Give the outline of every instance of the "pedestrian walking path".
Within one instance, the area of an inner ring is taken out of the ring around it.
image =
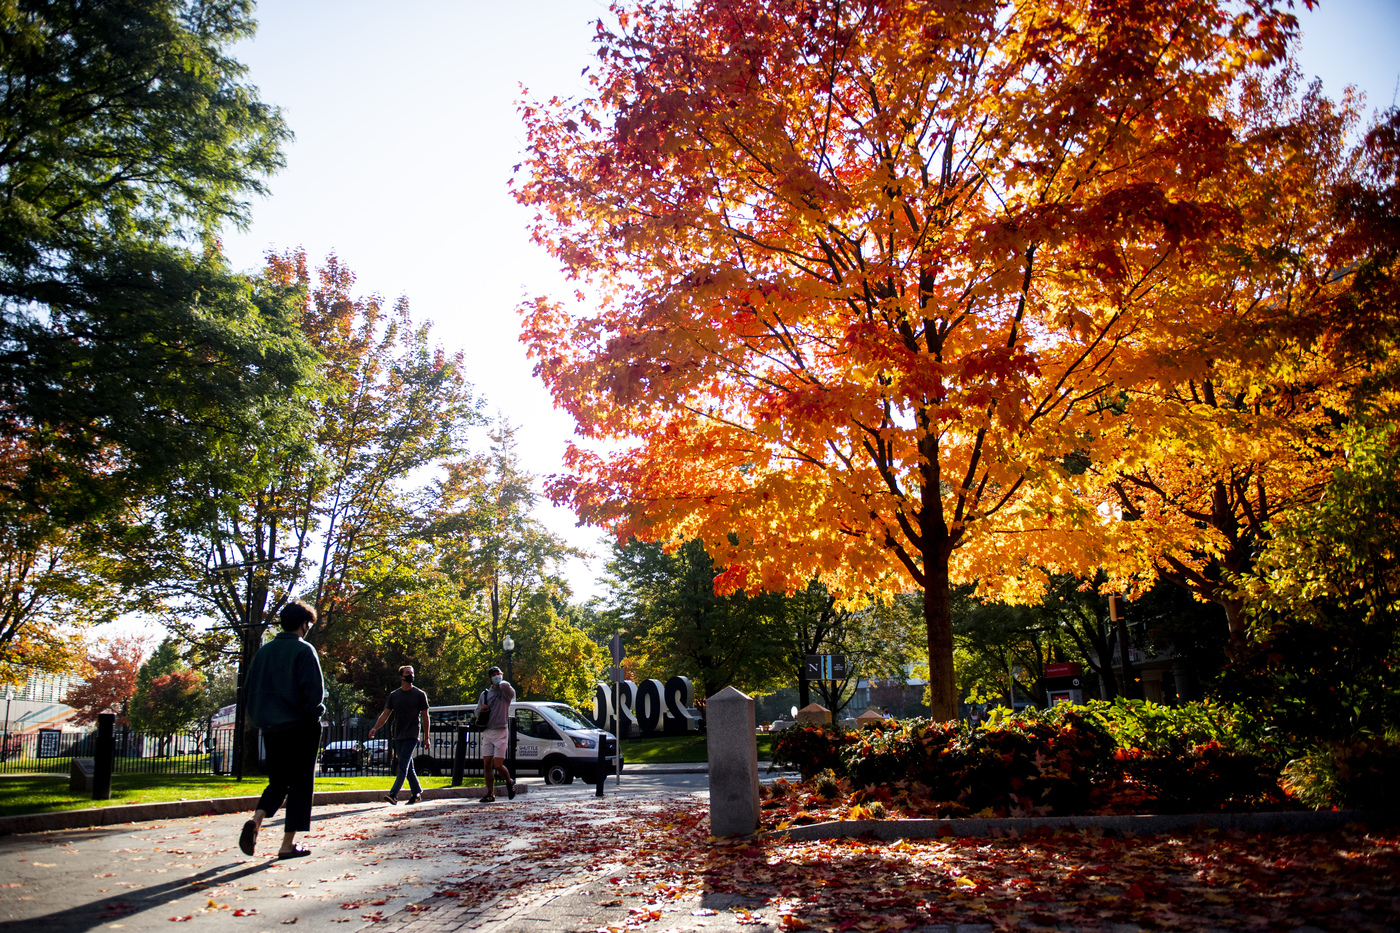
[[[1315,845],[1306,838],[1195,830],[1182,842],[1106,835],[1094,829],[1019,843],[1014,829],[979,837],[940,833],[936,839],[804,839],[771,833],[765,838],[709,839],[705,776],[628,769],[620,784],[610,780],[601,799],[590,784],[546,787],[534,779],[515,801],[480,802],[479,797],[437,797],[412,806],[364,802],[318,806],[311,831],[298,839],[313,849],[311,858],[278,861],[281,819],[267,821],[255,858],[239,853],[236,840],[246,813],[220,813],[0,838],[0,927],[60,933],[168,931],[171,921],[262,933],[290,926],[382,933],[736,933],[806,929],[956,933],[984,933],[1025,923],[1046,931],[1122,933],[1161,927],[1200,929],[1274,928],[1306,933],[1337,927],[1396,931],[1400,847],[1390,835],[1351,828]]]

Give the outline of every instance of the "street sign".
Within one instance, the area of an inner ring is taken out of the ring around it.
[[[1047,678],[1066,677],[1076,677],[1081,675],[1081,667],[1078,663],[1072,662],[1060,662],[1047,664],[1044,670],[1044,675]]]
[[[805,655],[806,679],[831,681],[846,679],[846,668],[844,655]]]
[[[620,633],[616,633],[609,642],[609,645],[614,666],[615,665],[620,665],[625,654],[622,643]]]

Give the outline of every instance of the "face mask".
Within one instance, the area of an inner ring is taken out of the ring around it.
[[[406,675],[401,675],[402,679],[408,683],[412,683],[414,678],[412,674]]]
[[[491,682],[495,685],[499,685],[502,681],[502,676],[498,674],[491,676]]]

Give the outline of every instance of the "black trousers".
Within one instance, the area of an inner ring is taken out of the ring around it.
[[[284,832],[305,832],[310,830],[310,818],[314,788],[314,769],[320,742],[321,727],[319,722],[314,721],[287,730],[263,734],[269,783],[259,799],[257,808],[263,810],[269,818],[286,802]]]

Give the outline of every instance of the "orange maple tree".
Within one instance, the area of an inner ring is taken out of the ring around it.
[[[65,702],[78,711],[73,720],[79,724],[94,723],[101,712],[111,711],[117,713],[117,725],[127,726],[127,709],[136,691],[138,671],[150,645],[145,637],[127,635],[105,640],[88,653],[84,682],[69,691]]]
[[[1240,76],[1281,56],[1296,21],[1270,0],[1237,7],[1212,0],[891,3],[878,0],[732,0],[614,7],[615,26],[598,25],[600,67],[588,99],[524,104],[529,147],[516,197],[539,210],[533,234],[580,281],[580,311],[543,297],[525,303],[523,337],[556,401],[579,421],[581,439],[550,494],[625,539],[702,539],[726,571],[720,586],[794,590],[817,577],[838,594],[922,589],[935,717],[956,715],[949,584],[972,579],[1010,599],[1036,591],[1041,568],[1084,569],[1107,561],[1100,516],[1075,467],[1123,391],[1198,360],[1173,354],[1212,312],[1167,285],[1190,278],[1211,239],[1238,221],[1227,183],[1236,135],[1221,111]]]
[[[1234,651],[1243,644],[1247,628],[1237,584],[1280,516],[1320,498],[1343,455],[1343,424],[1357,403],[1359,386],[1374,377],[1375,366],[1351,346],[1360,315],[1339,315],[1337,308],[1358,301],[1359,261],[1376,255],[1379,239],[1360,244],[1355,224],[1340,215],[1339,200],[1371,173],[1373,156],[1347,142],[1361,121],[1359,101],[1350,93],[1338,104],[1324,98],[1317,83],[1299,95],[1296,69],[1290,68],[1266,80],[1247,78],[1224,118],[1231,124],[1243,170],[1222,176],[1232,184],[1239,223],[1209,244],[1210,258],[1195,281],[1175,282],[1185,302],[1194,293],[1218,318],[1184,341],[1179,357],[1197,362],[1167,371],[1181,378],[1137,386],[1123,395],[1117,429],[1103,431],[1090,470],[1105,483],[1106,500],[1129,521],[1115,527],[1121,552],[1137,558],[1120,566],[1120,589],[1141,590],[1159,575],[1224,608]]]

